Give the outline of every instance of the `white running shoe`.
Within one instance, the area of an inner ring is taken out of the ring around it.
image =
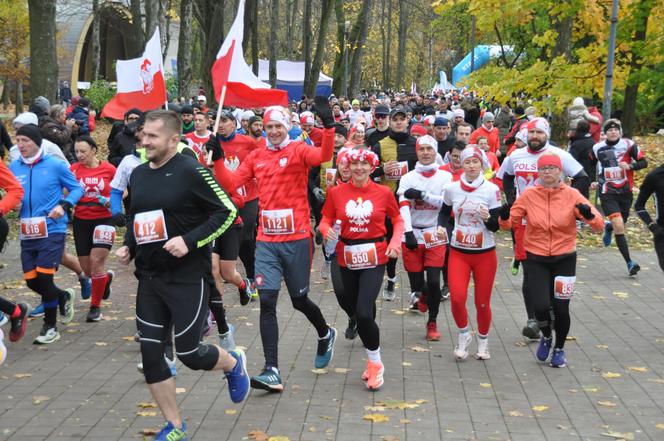
[[[458,344],[455,348],[453,352],[454,356],[457,360],[465,360],[468,356],[468,348],[472,340],[472,338],[469,332],[465,332],[463,333],[459,333],[458,338]]]
[[[488,341],[488,337],[484,338],[477,337],[478,346],[477,353],[476,352],[475,358],[479,360],[486,360],[490,359],[489,346]]]
[[[5,345],[4,344],[4,333],[1,328],[0,331],[0,365],[2,365],[6,359],[7,355],[7,349]]]

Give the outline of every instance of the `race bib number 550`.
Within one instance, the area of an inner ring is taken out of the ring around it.
[[[377,267],[378,261],[377,253],[375,243],[369,243],[365,244],[361,244],[348,246],[344,246],[344,259],[347,268],[353,270],[371,268]]]
[[[168,235],[163,210],[160,209],[136,214],[134,218],[133,229],[137,245],[140,245],[168,240]]]

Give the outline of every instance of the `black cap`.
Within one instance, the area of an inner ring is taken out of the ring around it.
[[[341,135],[345,138],[347,138],[348,131],[344,125],[340,123],[335,123],[335,127],[334,125],[335,130],[335,134],[337,134]]]
[[[180,110],[180,114],[193,114],[193,107],[189,105],[183,105]]]
[[[400,114],[404,115],[404,117],[407,117],[406,110],[403,108],[396,108],[392,110],[389,115],[391,120],[395,115]]]
[[[380,104],[382,105],[376,105],[374,112],[375,115],[388,115],[390,114],[390,110],[388,106]]]
[[[140,109],[136,108],[132,108],[125,112],[124,117],[126,120],[129,116],[130,115],[138,115],[139,117],[143,115],[143,113]]]
[[[39,147],[41,144],[43,139],[41,133],[36,125],[32,124],[27,124],[22,126],[16,131],[16,135],[26,136],[30,139]]]
[[[236,121],[235,115],[229,110],[223,108],[220,114],[220,119],[231,119],[234,121]]]

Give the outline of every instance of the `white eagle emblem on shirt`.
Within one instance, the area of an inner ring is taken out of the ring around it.
[[[350,222],[361,226],[369,223],[370,218],[373,211],[373,203],[369,200],[363,200],[358,196],[357,201],[353,200],[349,200],[346,204],[345,209],[345,215],[349,218]]]

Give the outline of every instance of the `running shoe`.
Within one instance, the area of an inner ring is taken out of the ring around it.
[[[30,312],[29,317],[32,318],[40,317],[44,315],[44,307],[43,303],[41,303]]]
[[[44,345],[53,343],[57,341],[61,338],[60,333],[58,332],[56,327],[51,327],[45,323],[41,330],[39,335],[33,342],[33,344]]]
[[[106,300],[111,297],[112,291],[111,285],[114,277],[114,271],[112,270],[108,270],[107,273],[108,277],[107,284],[106,284],[103,296],[103,300]]]
[[[324,259],[323,265],[320,270],[320,276],[322,280],[326,280],[329,279],[331,270],[331,261],[325,260]]]
[[[426,313],[428,310],[427,297],[425,292],[422,292],[419,298],[417,305],[419,312],[424,313]]]
[[[254,301],[258,299],[258,292],[256,286],[255,280],[251,278],[249,278],[250,282],[250,289],[251,301]]]
[[[604,232],[602,240],[605,247],[611,246],[613,228],[611,223],[609,222],[605,222],[604,228]]]
[[[242,289],[238,288],[240,303],[243,306],[248,304],[251,300],[251,281],[247,278],[244,279],[245,287],[246,288]]]
[[[81,295],[82,299],[86,300],[90,298],[91,297],[92,283],[90,277],[84,276],[86,277],[79,277],[79,281],[81,289]]]
[[[345,338],[349,340],[353,340],[357,337],[358,333],[357,326],[357,322],[355,318],[351,316],[348,320],[348,324],[346,329],[345,332]]]
[[[316,227],[315,230],[315,241],[316,245],[322,245],[324,241],[324,238],[318,227]]]
[[[250,381],[250,384],[252,388],[265,390],[271,392],[282,392],[284,388],[279,374],[275,369],[269,367],[264,369],[260,375],[252,377]]]
[[[15,318],[11,318],[11,326],[9,336],[10,342],[15,342],[21,339],[24,335],[26,331],[27,325],[28,320],[27,319],[30,313],[30,305],[26,303],[21,303],[17,305],[21,310],[21,314]]]
[[[543,336],[540,339],[536,353],[536,356],[539,361],[545,361],[548,359],[551,349],[552,341],[552,337],[547,338]]]
[[[512,258],[511,263],[510,270],[512,275],[514,276],[518,275],[520,267],[520,261],[515,258]]]
[[[558,368],[562,368],[566,366],[566,360],[565,353],[563,349],[555,348],[553,351],[550,362],[550,366],[553,367]]]
[[[328,325],[329,333],[329,337],[325,338],[319,338],[317,352],[315,357],[314,364],[315,368],[318,369],[324,368],[328,365],[332,358],[334,353],[334,346],[337,334],[336,329]]]
[[[410,302],[409,311],[412,312],[419,312],[418,301],[419,301],[420,293],[416,292],[411,292],[410,295]]]
[[[460,332],[458,335],[458,343],[453,352],[454,356],[457,360],[465,360],[468,356],[468,348],[472,340],[472,338],[469,332]]]
[[[379,389],[384,383],[384,366],[382,362],[373,362],[369,361],[367,364],[366,375],[366,387],[370,390],[375,391]]]
[[[426,340],[431,341],[439,341],[441,337],[441,336],[437,328],[437,324],[434,322],[430,322],[427,324],[426,339]]]
[[[93,322],[98,322],[102,320],[102,315],[100,307],[91,306],[89,311],[86,317],[86,322],[92,323]]]
[[[388,278],[387,284],[384,290],[383,291],[383,299],[386,301],[392,301],[394,300],[396,296],[395,287],[395,282],[391,281]]]
[[[477,339],[478,345],[477,354],[476,352],[475,358],[479,360],[487,360],[491,358],[490,356],[489,349],[488,339],[487,337],[483,338],[478,337]]]
[[[174,358],[173,360],[169,359],[165,354],[164,358],[170,370],[172,378],[173,377],[177,377],[177,368],[176,361]]]
[[[246,369],[246,354],[240,349],[233,351],[229,354],[236,359],[236,365],[231,371],[226,373],[225,376],[228,382],[228,387],[231,400],[235,403],[239,403],[245,400],[249,394],[250,390],[250,382],[248,373]]]
[[[528,319],[526,326],[522,330],[522,335],[527,338],[531,340],[537,340],[540,336],[540,331],[539,326],[537,321],[533,319]]]
[[[441,302],[448,300],[450,297],[450,293],[449,286],[446,284],[445,283],[441,289]]]
[[[137,364],[137,369],[142,375],[143,373],[143,364],[144,363],[140,362],[138,363]]]
[[[627,264],[628,272],[630,276],[633,276],[637,274],[640,270],[640,266],[635,262],[631,260]]]
[[[169,421],[156,436],[153,441],[188,441],[186,430],[186,424],[183,420],[181,428],[177,428]]]
[[[73,320],[75,312],[75,293],[72,288],[68,288],[64,290],[67,296],[64,305],[61,307],[64,308],[64,313],[61,318],[61,323],[66,324],[70,323]]]
[[[5,362],[7,355],[7,349],[4,343],[4,333],[2,329],[0,329],[0,365],[1,365]]]
[[[235,328],[232,324],[228,324],[229,331],[224,334],[219,334],[219,343],[222,348],[228,352],[235,350],[236,345],[234,339]]]
[[[0,326],[2,326],[6,324],[9,320],[8,316],[2,312],[0,312]]]

